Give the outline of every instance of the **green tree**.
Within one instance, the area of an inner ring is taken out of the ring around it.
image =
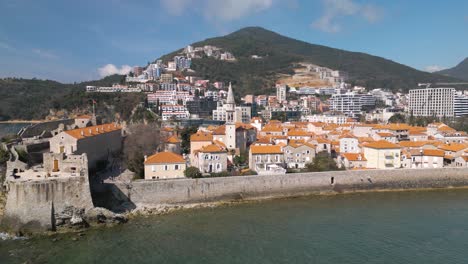
[[[197,167],[191,166],[187,168],[186,169],[184,172],[185,177],[190,178],[201,178],[202,176],[201,172],[200,171]]]
[[[185,155],[186,154],[190,153],[190,136],[198,131],[197,127],[193,126],[189,127],[187,127],[181,130],[183,131],[180,132],[181,138],[181,145],[182,151]]]
[[[400,113],[396,113],[398,114],[395,114],[389,118],[388,122],[391,123],[405,123],[406,119],[404,115]]]
[[[317,154],[311,163],[306,164],[306,170],[310,172],[331,171],[341,170],[337,165],[333,158],[332,158],[328,152],[324,151],[318,153]]]

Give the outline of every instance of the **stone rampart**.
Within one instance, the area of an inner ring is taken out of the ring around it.
[[[63,211],[66,207],[71,206],[88,210],[93,208],[89,184],[86,176],[75,176],[73,177],[61,177],[35,181],[11,181],[7,182],[7,202],[5,208],[5,213],[2,224],[5,228],[15,231],[19,230],[29,232],[34,232],[55,229],[55,213]]]
[[[440,169],[414,169],[378,170],[346,171],[290,174],[270,176],[252,176],[213,178],[192,179],[135,181],[130,184],[115,184],[114,188],[116,192],[123,194],[128,198],[130,202],[138,207],[148,207],[166,204],[184,204],[223,201],[239,199],[255,199],[285,197],[312,194],[350,192],[360,191],[432,188],[444,188],[468,186],[468,168],[444,168]]]

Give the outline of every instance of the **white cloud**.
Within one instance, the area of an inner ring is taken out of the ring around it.
[[[182,15],[185,10],[187,9],[188,5],[192,3],[192,0],[160,0],[161,4],[161,5],[169,14],[174,15]]]
[[[110,75],[117,74],[124,75],[129,73],[132,69],[132,67],[128,65],[123,65],[119,68],[113,64],[108,64],[104,66],[99,68],[98,67],[98,72],[101,77],[109,76]]]
[[[431,72],[435,72],[440,71],[445,69],[446,68],[438,65],[428,65],[430,66],[426,66],[424,69],[425,71],[433,73]]]
[[[311,26],[319,30],[330,33],[336,33],[342,30],[341,24],[336,20],[342,17],[348,16],[352,16],[359,17],[367,21],[372,23],[377,21],[381,18],[382,14],[380,8],[370,4],[359,4],[352,0],[322,0],[324,7],[324,13],[320,18],[313,22]]]
[[[224,1],[216,0],[160,0],[162,6],[170,15],[181,15],[188,10],[190,11],[194,10],[201,11],[205,18],[209,20],[215,19],[227,21],[235,20],[243,17],[249,15],[263,11],[270,8],[276,0],[222,0]]]
[[[230,21],[238,19],[242,17],[263,11],[269,9],[273,4],[273,0],[227,0],[223,1],[215,0],[206,0],[205,15],[206,19],[214,18],[226,21]]]
[[[32,52],[38,56],[45,59],[58,59],[59,57],[55,54],[49,51],[38,49],[33,49]]]

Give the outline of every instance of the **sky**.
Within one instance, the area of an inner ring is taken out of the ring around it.
[[[135,65],[144,65],[163,55],[200,40],[227,34],[247,26],[260,26],[286,36],[312,43],[353,51],[363,52],[383,57],[421,70],[430,71],[453,67],[468,56],[468,0],[429,1],[425,0],[208,0],[15,0],[0,0],[0,77],[16,77],[50,79],[68,83],[96,79],[110,74],[127,72]]]

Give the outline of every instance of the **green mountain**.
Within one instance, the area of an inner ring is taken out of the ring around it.
[[[279,73],[292,73],[292,63],[307,62],[337,70],[349,72],[352,84],[365,86],[369,88],[386,88],[396,91],[406,91],[417,86],[418,82],[448,82],[457,81],[456,78],[423,72],[387,59],[358,52],[352,52],[309,43],[286,37],[260,27],[248,27],[224,36],[212,38],[191,44],[195,47],[210,45],[216,46],[233,53],[238,60],[234,62],[227,62],[208,58],[194,59],[192,63],[195,74],[211,80],[232,81],[238,84],[236,88],[240,93],[253,93],[257,94],[266,92],[273,87]],[[182,49],[161,57],[165,62],[182,51]],[[260,60],[250,59],[254,54],[264,57]]]
[[[143,100],[141,95],[123,94],[116,95],[112,94],[89,94],[85,92],[86,85],[109,86],[115,83],[122,83],[124,76],[118,75],[112,75],[96,81],[92,81],[73,84],[65,84],[54,81],[48,80],[13,78],[8,78],[0,79],[0,121],[14,119],[28,120],[35,119],[43,119],[48,115],[50,110],[65,110],[70,112],[76,110],[90,110],[92,106],[91,102],[94,100],[98,102],[98,111],[101,111],[111,119],[111,115],[116,113],[123,117],[128,117],[134,106]],[[108,113],[110,108],[112,108],[113,113]]]
[[[456,66],[452,68],[444,70],[437,72],[439,74],[454,77],[463,80],[468,81],[468,57]]]

